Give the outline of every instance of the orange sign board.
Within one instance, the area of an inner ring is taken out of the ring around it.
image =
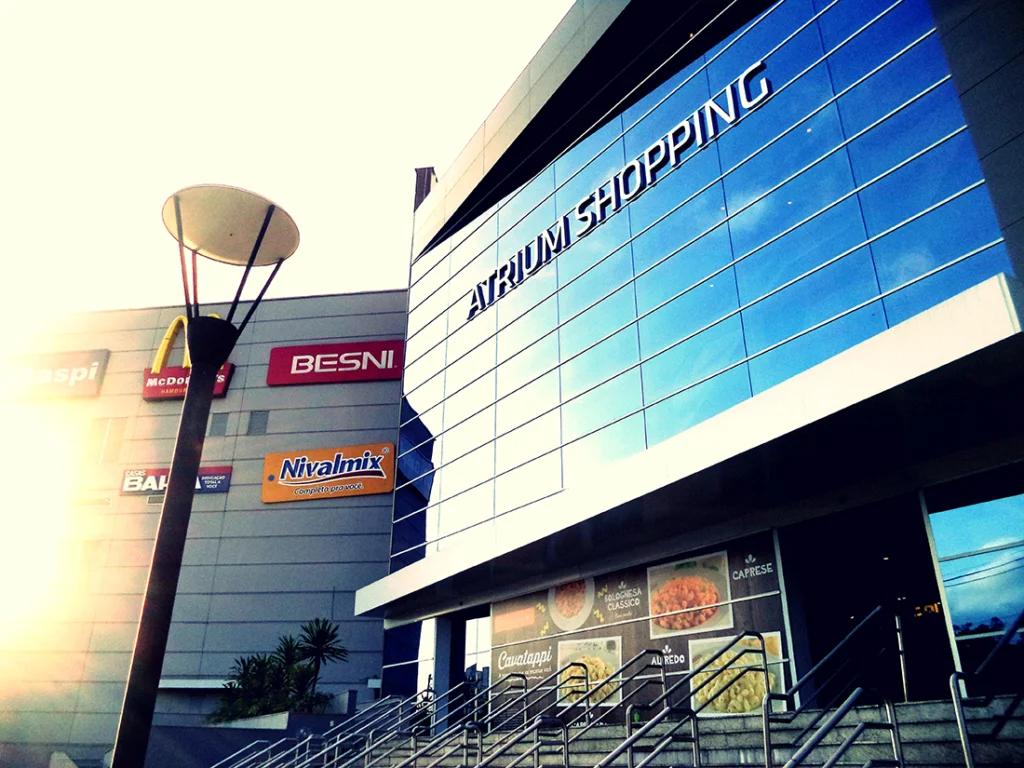
[[[266,455],[262,485],[262,502],[269,503],[337,498],[392,492],[394,485],[394,446],[390,444],[371,444],[367,445],[293,451]]]

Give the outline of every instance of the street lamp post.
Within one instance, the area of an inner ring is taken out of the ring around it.
[[[166,200],[162,214],[165,226],[178,242],[185,299],[187,343],[192,366],[181,416],[155,543],[151,567],[113,752],[111,768],[143,768],[145,759],[196,483],[218,369],[222,367],[284,260],[293,254],[299,245],[298,230],[290,216],[265,198],[242,189],[217,185],[202,185],[182,189]],[[226,319],[199,316],[196,255],[245,268]],[[232,321],[252,267],[274,265],[270,275],[237,329]],[[191,250],[192,285],[190,293],[185,249]]]

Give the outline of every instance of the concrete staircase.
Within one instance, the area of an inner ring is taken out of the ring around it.
[[[906,766],[913,768],[961,768],[965,765],[951,701],[897,704],[896,715]],[[761,716],[701,718],[699,725],[701,765],[707,768],[737,768],[741,766],[765,766]],[[1006,768],[1024,766],[1024,706],[1020,706],[995,740],[985,740],[1012,702],[1012,697],[999,697],[988,707],[968,710],[967,715],[977,765],[989,768]],[[569,768],[593,768],[625,739],[625,726],[596,726],[569,745]],[[861,707],[852,711],[802,765],[821,766],[859,722],[882,722],[885,715],[880,707]],[[871,760],[879,761],[892,760],[893,754],[888,734],[881,731],[867,731],[838,764],[860,766]],[[790,724],[773,724],[774,765],[782,768],[794,750],[788,745],[810,721],[812,714],[804,714]],[[661,768],[693,766],[691,744],[678,742],[654,758],[652,765]],[[496,768],[505,768],[534,741],[528,737],[490,765]],[[376,765],[391,768],[410,756],[412,745],[403,745]],[[541,766],[564,766],[561,750],[547,747],[542,750]],[[462,768],[465,764],[460,751],[439,763],[439,768]],[[532,768],[535,760],[529,755],[517,765]],[[638,764],[646,755],[646,751],[638,747],[634,758]],[[627,756],[623,755],[611,765],[627,767]],[[432,759],[423,758],[415,768],[426,768]],[[668,728],[667,724],[655,730],[655,735],[663,735]],[[487,736],[484,750],[498,737]],[[678,733],[689,735],[689,726],[685,725]],[[654,743],[653,737],[642,743]]]

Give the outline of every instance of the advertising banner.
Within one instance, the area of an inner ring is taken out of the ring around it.
[[[768,532],[699,554],[662,561],[581,580],[492,605],[492,681],[512,672],[523,673],[532,685],[573,661],[587,666],[592,689],[638,653],[649,649],[662,652],[669,683],[707,660],[745,630],[763,633],[769,662],[768,686],[774,691],[784,691],[784,623],[773,537]],[[759,712],[765,686],[764,675],[749,673],[713,701],[710,687],[695,693],[694,708],[704,705],[702,716]],[[758,646],[756,639],[745,639],[693,680],[695,687],[741,650]],[[742,658],[743,663],[759,662],[760,657],[747,652]],[[614,705],[620,692],[604,702]]]
[[[154,373],[152,368],[145,368],[144,375],[143,399],[147,401],[153,401],[177,399],[184,399],[190,376],[191,369],[180,366],[163,366],[159,373]],[[213,394],[213,398],[222,398],[226,395],[234,367],[232,363],[226,363],[218,371]]]
[[[394,446],[390,444],[371,444],[336,448],[312,449],[271,454],[265,457],[262,491],[262,502],[269,503],[337,498],[392,492],[394,485]]]
[[[175,318],[168,327],[155,355],[152,367],[144,369],[143,384],[143,400],[150,401],[184,399],[191,371],[191,362],[187,342],[187,318],[183,315]],[[213,397],[222,398],[226,395],[234,367],[231,363],[226,363],[217,372]],[[179,331],[184,331],[186,339],[182,366],[170,366],[166,364]]]
[[[271,350],[266,384],[274,386],[385,380],[396,380],[401,378],[404,356],[404,341],[398,340],[307,345],[275,348]]]
[[[3,361],[3,380],[16,398],[47,398],[94,397],[99,395],[110,354],[109,349],[64,352],[14,358]]]
[[[170,468],[158,468],[154,469],[125,469],[120,491],[121,495],[140,495],[161,494],[165,492],[170,472]],[[232,466],[212,466],[199,468],[195,489],[196,493],[227,493],[230,487]]]

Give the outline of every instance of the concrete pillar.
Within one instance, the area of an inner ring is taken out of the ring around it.
[[[1018,277],[1024,277],[1024,4],[1019,0],[929,0],[939,35],[993,202],[996,214]]]

